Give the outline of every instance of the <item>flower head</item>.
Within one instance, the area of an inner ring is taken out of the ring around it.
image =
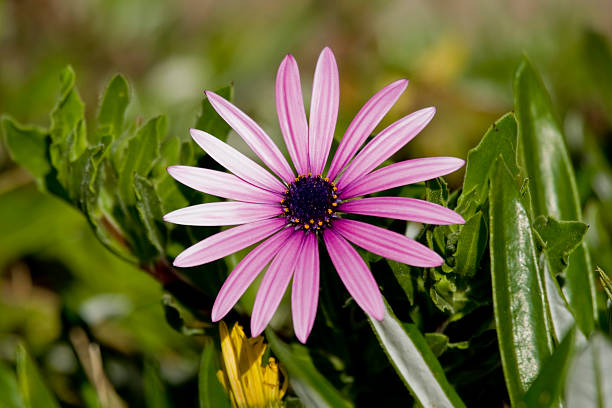
[[[241,326],[236,323],[230,333],[225,323],[221,321],[219,327],[222,352],[222,370],[218,371],[217,376],[224,387],[229,393],[233,408],[273,408],[282,406],[281,401],[288,387],[287,374],[283,373],[284,380],[281,385],[281,373],[275,359],[270,357],[266,365],[262,367],[262,360],[267,346],[263,343],[263,337],[247,338]]]
[[[420,267],[435,267],[444,263],[440,256],[425,246],[403,235],[366,223],[346,218],[350,214],[392,218],[432,224],[455,224],[465,222],[460,215],[442,206],[416,199],[400,197],[362,197],[368,194],[434,178],[453,172],[464,164],[463,160],[449,157],[441,157],[407,160],[376,169],[418,134],[434,116],[435,108],[425,108],[406,116],[387,127],[362,148],[365,141],[406,88],[408,80],[394,81],[374,95],[361,109],[348,127],[325,173],[336,124],[339,101],[338,69],[332,50],[324,48],[316,65],[308,122],[305,112],[297,63],[291,55],[286,56],[279,68],[276,80],[276,103],[280,127],[296,173],[270,138],[253,120],[229,102],[212,92],[205,92],[213,107],[250,147],[271,172],[212,135],[197,129],[191,129],[191,136],[212,158],[233,174],[185,166],[172,166],[167,170],[178,181],[197,190],[232,200],[192,206],[165,215],[165,221],[189,225],[240,225],[211,236],[185,250],[174,260],[174,265],[184,267],[199,265],[219,259],[264,240],[239,263],[221,288],[212,310],[212,321],[220,320],[235,304],[265,266],[269,266],[257,293],[251,320],[251,334],[256,337],[267,326],[292,278],[292,311],[295,334],[301,342],[305,342],[312,328],[317,310],[319,283],[319,238],[321,238],[342,281],[359,306],[372,317],[381,320],[385,312],[382,296],[368,266],[349,242],[389,259]]]

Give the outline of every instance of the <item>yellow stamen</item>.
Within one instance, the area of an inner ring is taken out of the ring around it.
[[[331,214],[332,214],[333,210],[332,212],[332,209],[328,209],[328,213]]]
[[[325,178],[324,179],[325,182],[329,182],[329,178],[327,177]]]
[[[322,220],[321,222],[320,220],[318,223],[318,226],[322,226],[323,224]]]
[[[289,210],[288,208],[284,208],[284,212],[286,213],[290,211]]]
[[[304,228],[307,229],[311,228],[310,227],[309,224],[304,224]]]
[[[333,196],[334,199],[337,199],[338,196],[335,194]],[[281,202],[282,204],[282,201]]]
[[[297,217],[295,220],[296,223],[299,223],[300,221],[299,217],[298,219]]]
[[[309,223],[310,221],[310,224],[313,224],[315,221],[312,219],[310,219]]]
[[[283,204],[285,200],[283,198],[282,200],[281,198],[280,203]],[[335,195],[334,198],[336,198]]]
[[[312,175],[311,171],[310,173],[309,171],[308,176],[311,177]]]
[[[337,191],[337,187],[335,186],[334,185],[332,189],[334,190],[332,191]]]
[[[335,207],[338,205],[335,201],[333,204],[332,202],[332,206]]]

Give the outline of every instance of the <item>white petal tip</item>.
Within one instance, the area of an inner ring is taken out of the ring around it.
[[[211,321],[213,322],[217,322],[223,318],[227,313],[222,313],[224,314],[219,313],[218,309],[215,306],[217,305],[214,305],[211,314]]]
[[[296,337],[300,343],[305,344],[307,344],[306,343],[308,336],[309,335],[299,334],[299,336],[296,332]]]
[[[259,327],[259,325],[255,325],[254,326],[253,321],[251,321],[251,337],[253,338],[258,336],[262,333],[265,328],[266,327]]]

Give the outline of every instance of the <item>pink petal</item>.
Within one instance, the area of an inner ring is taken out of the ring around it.
[[[263,162],[282,179],[288,182],[292,181],[294,177],[293,172],[286,159],[275,144],[259,125],[243,112],[225,99],[211,91],[206,91],[206,95],[214,108],[219,114],[242,138]]]
[[[191,135],[198,145],[216,161],[224,167],[242,179],[249,183],[264,189],[274,192],[281,192],[285,190],[285,186],[281,182],[262,167],[232,147],[213,136],[203,131],[195,129],[190,129]]]
[[[264,204],[229,201],[227,202],[218,202],[195,205],[183,208],[170,212],[163,217],[164,221],[182,225],[205,226],[212,226],[235,225],[248,223],[277,216],[282,212],[280,204]]]
[[[201,192],[229,199],[247,202],[262,203],[279,203],[281,196],[266,190],[257,187],[246,182],[232,174],[204,168],[177,165],[168,167],[167,170],[172,177],[183,184]]]
[[[353,220],[345,219],[338,219],[333,224],[334,228],[347,239],[357,245],[371,252],[390,259],[410,265],[421,267],[433,267],[441,265],[444,260],[435,252],[423,245],[398,233],[391,231],[369,224]]]
[[[378,320],[383,320],[385,309],[381,294],[376,282],[366,264],[353,247],[343,238],[333,230],[328,229],[323,232],[323,238],[332,261],[343,283],[351,295],[360,307],[368,314]]]
[[[339,85],[338,70],[335,58],[331,50],[327,47],[321,52],[316,66],[313,83],[309,124],[309,151],[310,169],[313,174],[322,174],[329,152],[332,142],[337,119],[339,100]]]
[[[220,320],[228,313],[263,269],[276,254],[284,244],[288,237],[293,233],[293,229],[286,228],[269,238],[245,256],[242,260],[235,268],[224,283],[217,296],[212,309],[211,317],[213,322]]]
[[[284,139],[290,156],[299,175],[308,173],[308,128],[304,106],[299,73],[298,67],[296,62],[292,55],[287,55],[282,62],[278,70],[276,81],[276,104],[279,122]]]
[[[340,211],[356,214],[405,220],[438,225],[462,224],[466,221],[457,213],[443,206],[429,202],[412,198],[398,197],[371,197],[351,201],[341,204]]]
[[[264,277],[261,282],[255,301],[251,318],[251,336],[256,337],[263,331],[270,321],[279,305],[290,281],[302,248],[303,243],[304,233],[300,231],[295,231],[286,242],[271,263]]]
[[[366,175],[343,188],[339,195],[344,199],[373,193],[401,186],[428,180],[448,174],[455,171],[464,165],[464,161],[460,159],[449,157],[432,157],[402,161],[382,168],[374,171]]]
[[[187,267],[200,265],[217,260],[245,248],[258,242],[280,229],[286,225],[286,220],[279,218],[272,218],[251,223],[225,230],[210,236],[185,250],[177,256],[173,263],[174,266],[181,267]]]
[[[294,329],[296,336],[300,342],[305,343],[312,329],[316,315],[319,292],[319,257],[317,236],[314,234],[308,234],[305,239],[300,258],[297,263],[292,285],[292,299],[291,304]]]
[[[349,164],[345,171],[341,176],[338,183],[338,189],[341,190],[352,182],[360,178],[375,168],[395,153],[418,134],[429,122],[433,117],[435,113],[435,108],[425,108],[409,115],[395,122],[380,133],[358,153],[354,160]]]
[[[408,84],[408,80],[403,79],[394,82],[385,87],[373,96],[361,109],[357,114],[349,126],[332,160],[328,174],[329,180],[334,180],[352,158],[367,138],[373,131],[404,91]]]

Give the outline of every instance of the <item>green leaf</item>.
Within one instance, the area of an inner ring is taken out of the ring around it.
[[[597,267],[597,268],[602,286],[607,295],[609,300],[612,302],[612,281],[607,275],[601,268]]]
[[[510,170],[512,175],[517,177],[520,172],[516,162],[517,134],[517,126],[515,118],[512,113],[507,113],[495,122],[487,131],[477,146],[468,152],[464,182],[462,195],[459,200],[460,206],[467,196],[472,190],[476,190],[476,198],[479,203],[483,203],[487,197],[487,193],[489,174],[494,162],[497,157],[501,156]],[[469,216],[469,213],[464,215]]]
[[[570,330],[551,356],[545,361],[539,374],[523,398],[523,403],[519,406],[525,406],[530,408],[543,407],[563,407],[561,400],[565,381],[574,347],[575,335],[575,330]]]
[[[581,221],[581,210],[573,168],[565,144],[561,128],[553,112],[551,100],[542,81],[528,60],[524,58],[516,73],[514,84],[514,99],[519,131],[519,156],[529,178],[532,209],[535,216],[547,215],[560,220]],[[567,294],[568,300],[576,314],[576,320],[579,327],[584,333],[590,333],[595,326],[596,318],[595,287],[591,264],[585,244],[581,244],[569,257],[569,264],[565,273],[565,283],[564,290]]]
[[[141,221],[143,224],[149,240],[161,254],[164,254],[167,242],[167,234],[166,227],[162,219],[163,215],[160,200],[151,182],[146,178],[139,174],[135,174],[134,181],[134,190],[136,194],[136,204]]]
[[[436,357],[442,355],[447,348],[449,343],[449,337],[442,333],[432,332],[434,333],[425,333],[425,338],[429,347]]]
[[[606,408],[612,406],[612,369],[612,342],[600,333],[594,333],[589,339],[587,346],[572,361],[565,386],[565,397],[568,408]]]
[[[20,390],[25,402],[25,406],[29,408],[61,408],[54,396],[45,384],[34,362],[21,343],[17,348],[16,356],[17,376]]]
[[[156,161],[159,157],[160,142],[166,131],[166,120],[165,116],[159,116],[150,120],[137,131],[136,135],[129,140],[127,150],[122,160],[123,165],[119,174],[119,189],[124,205],[128,206],[135,204],[135,196],[133,187],[134,175],[138,174],[146,177],[153,168]]]
[[[387,259],[387,262],[400,286],[403,290],[407,298],[411,305],[415,304],[414,303],[414,286],[412,281],[412,277],[410,267],[406,264]]]
[[[219,369],[218,361],[219,357],[216,349],[213,343],[209,340],[205,344],[202,352],[198,379],[199,393],[199,400],[200,408],[229,408],[231,407],[228,395],[219,381],[216,374]]]
[[[74,161],[84,152],[87,147],[87,135],[84,114],[84,105],[75,86],[75,74],[71,67],[66,67],[60,75],[61,87],[59,99],[51,114],[51,126],[50,130],[51,140],[50,152],[51,162],[57,171],[57,177],[60,183],[65,186],[69,183],[70,164]]]
[[[491,174],[491,182],[489,194],[490,218],[490,251],[494,309],[496,328],[505,379],[512,405],[517,404],[537,375],[543,362],[551,353],[547,327],[546,313],[543,302],[544,289],[541,274],[538,268],[535,245],[527,212],[524,207],[514,179],[502,160],[498,158]]]
[[[110,135],[112,140],[116,139],[122,132],[125,113],[130,99],[128,83],[122,75],[116,74],[111,80],[107,86],[98,112],[97,121],[98,126],[95,133],[95,140],[92,140],[93,143],[99,142],[103,135]]]
[[[9,116],[3,116],[1,122],[6,145],[8,148],[11,158],[17,163],[24,167],[34,176],[41,187],[45,184],[41,181],[46,174],[50,172],[51,166],[47,157],[48,132],[43,129],[37,127],[20,125]]]
[[[488,239],[486,224],[482,212],[479,211],[466,221],[460,231],[457,243],[457,250],[455,254],[455,265],[454,270],[457,274],[472,277],[476,273],[485,250]]]
[[[159,375],[159,365],[152,362],[146,362],[143,374],[143,384],[144,398],[147,408],[172,408],[171,400],[166,390],[163,382]]]
[[[12,369],[3,363],[0,363],[0,405],[4,408],[25,408],[25,404],[18,387],[16,376]]]
[[[306,347],[294,343],[289,345],[280,340],[271,329],[266,329],[266,337],[274,353],[286,368],[289,374],[290,384],[302,402],[307,407],[328,407],[332,408],[351,407],[354,405],[341,395],[317,369],[314,365]]]
[[[443,178],[438,178],[426,181],[426,200],[443,206],[447,206],[449,194],[448,190],[448,186],[446,182]]]
[[[461,407],[465,406],[451,385],[447,380],[443,369],[421,333],[414,324],[404,324],[395,317],[391,309],[387,304],[387,312],[381,322],[368,316],[369,321],[381,345],[385,351],[391,363],[402,380],[415,398],[423,407]]]
[[[229,132],[231,128],[219,114],[214,109],[206,96],[205,96],[202,101],[201,111],[199,116],[196,121],[195,128],[205,131],[218,138],[223,141],[226,141]],[[233,86],[229,85],[215,91],[215,93],[229,101],[233,100]]]
[[[534,222],[534,227],[544,244],[544,248],[550,263],[553,273],[558,274],[562,272],[567,267],[568,259],[568,255],[580,245],[588,228],[587,224],[577,221],[558,221],[551,217],[547,216],[538,216]]]
[[[546,293],[546,301],[551,323],[553,337],[558,344],[564,338],[571,328],[575,326],[575,318],[566,299],[550,269],[547,259],[541,259],[541,265],[544,276],[544,280]],[[583,342],[584,336],[580,331],[576,338]]]

